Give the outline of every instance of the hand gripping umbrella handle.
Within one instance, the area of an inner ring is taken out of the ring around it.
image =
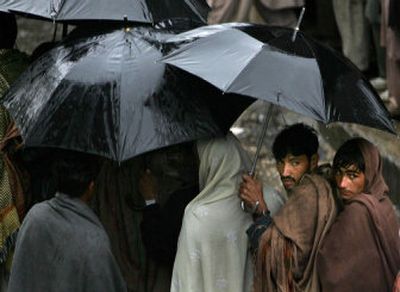
[[[266,134],[267,129],[273,113],[274,106],[272,103],[268,108],[267,114],[264,120],[262,130],[258,139],[256,153],[254,157],[250,171],[248,172],[249,176],[254,177],[256,168],[260,153],[264,138]],[[254,212],[254,208],[251,210],[248,209],[244,201],[242,200],[240,204],[241,207],[243,211],[252,213]]]

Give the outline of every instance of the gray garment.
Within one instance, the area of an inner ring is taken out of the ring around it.
[[[103,227],[95,214],[84,202],[77,198],[71,198],[64,194],[57,194],[55,198],[35,205],[28,213],[22,224],[18,235],[8,289],[9,292],[22,292],[26,291],[35,292],[50,292],[54,291],[61,292],[103,292],[126,291],[125,284],[111,250],[109,239]]]
[[[366,0],[333,0],[333,6],[336,20],[342,40],[343,54],[347,57],[361,70],[367,70],[369,66],[369,56],[370,38],[368,22],[365,13]]]

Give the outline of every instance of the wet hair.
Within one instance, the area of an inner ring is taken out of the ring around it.
[[[273,154],[276,160],[282,160],[286,155],[291,154],[295,156],[306,155],[309,159],[318,152],[319,143],[316,131],[311,127],[301,123],[299,123],[287,127],[279,133],[274,142],[272,148]]]
[[[101,160],[98,156],[82,153],[71,151],[62,150],[57,152],[54,156],[53,174],[55,179],[56,191],[67,194],[72,197],[81,197],[85,192],[89,186],[90,183],[96,179],[100,171],[101,165]]]
[[[333,166],[334,172],[342,168],[346,168],[354,164],[359,171],[365,172],[365,161],[359,146],[359,139],[355,138],[347,141],[338,149],[333,160]]]
[[[0,48],[11,49],[13,48],[16,40],[17,34],[17,25],[16,20],[14,15],[10,13],[0,11]]]

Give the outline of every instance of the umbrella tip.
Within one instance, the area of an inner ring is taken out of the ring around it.
[[[123,16],[124,28],[125,32],[129,32],[130,30],[129,26],[128,25],[128,19],[127,15],[125,15]]]
[[[292,42],[295,42],[297,35],[298,32],[300,28],[301,23],[303,19],[305,11],[305,6],[303,6],[301,10],[300,15],[295,28],[294,29],[293,35],[292,38]]]

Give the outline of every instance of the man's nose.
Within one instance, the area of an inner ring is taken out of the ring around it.
[[[290,165],[291,164],[284,164],[283,169],[282,176],[291,176],[292,168]]]
[[[345,177],[347,176],[344,176],[340,178],[338,182],[338,187],[341,189],[346,189],[347,185],[348,185],[348,181],[350,181]]]

